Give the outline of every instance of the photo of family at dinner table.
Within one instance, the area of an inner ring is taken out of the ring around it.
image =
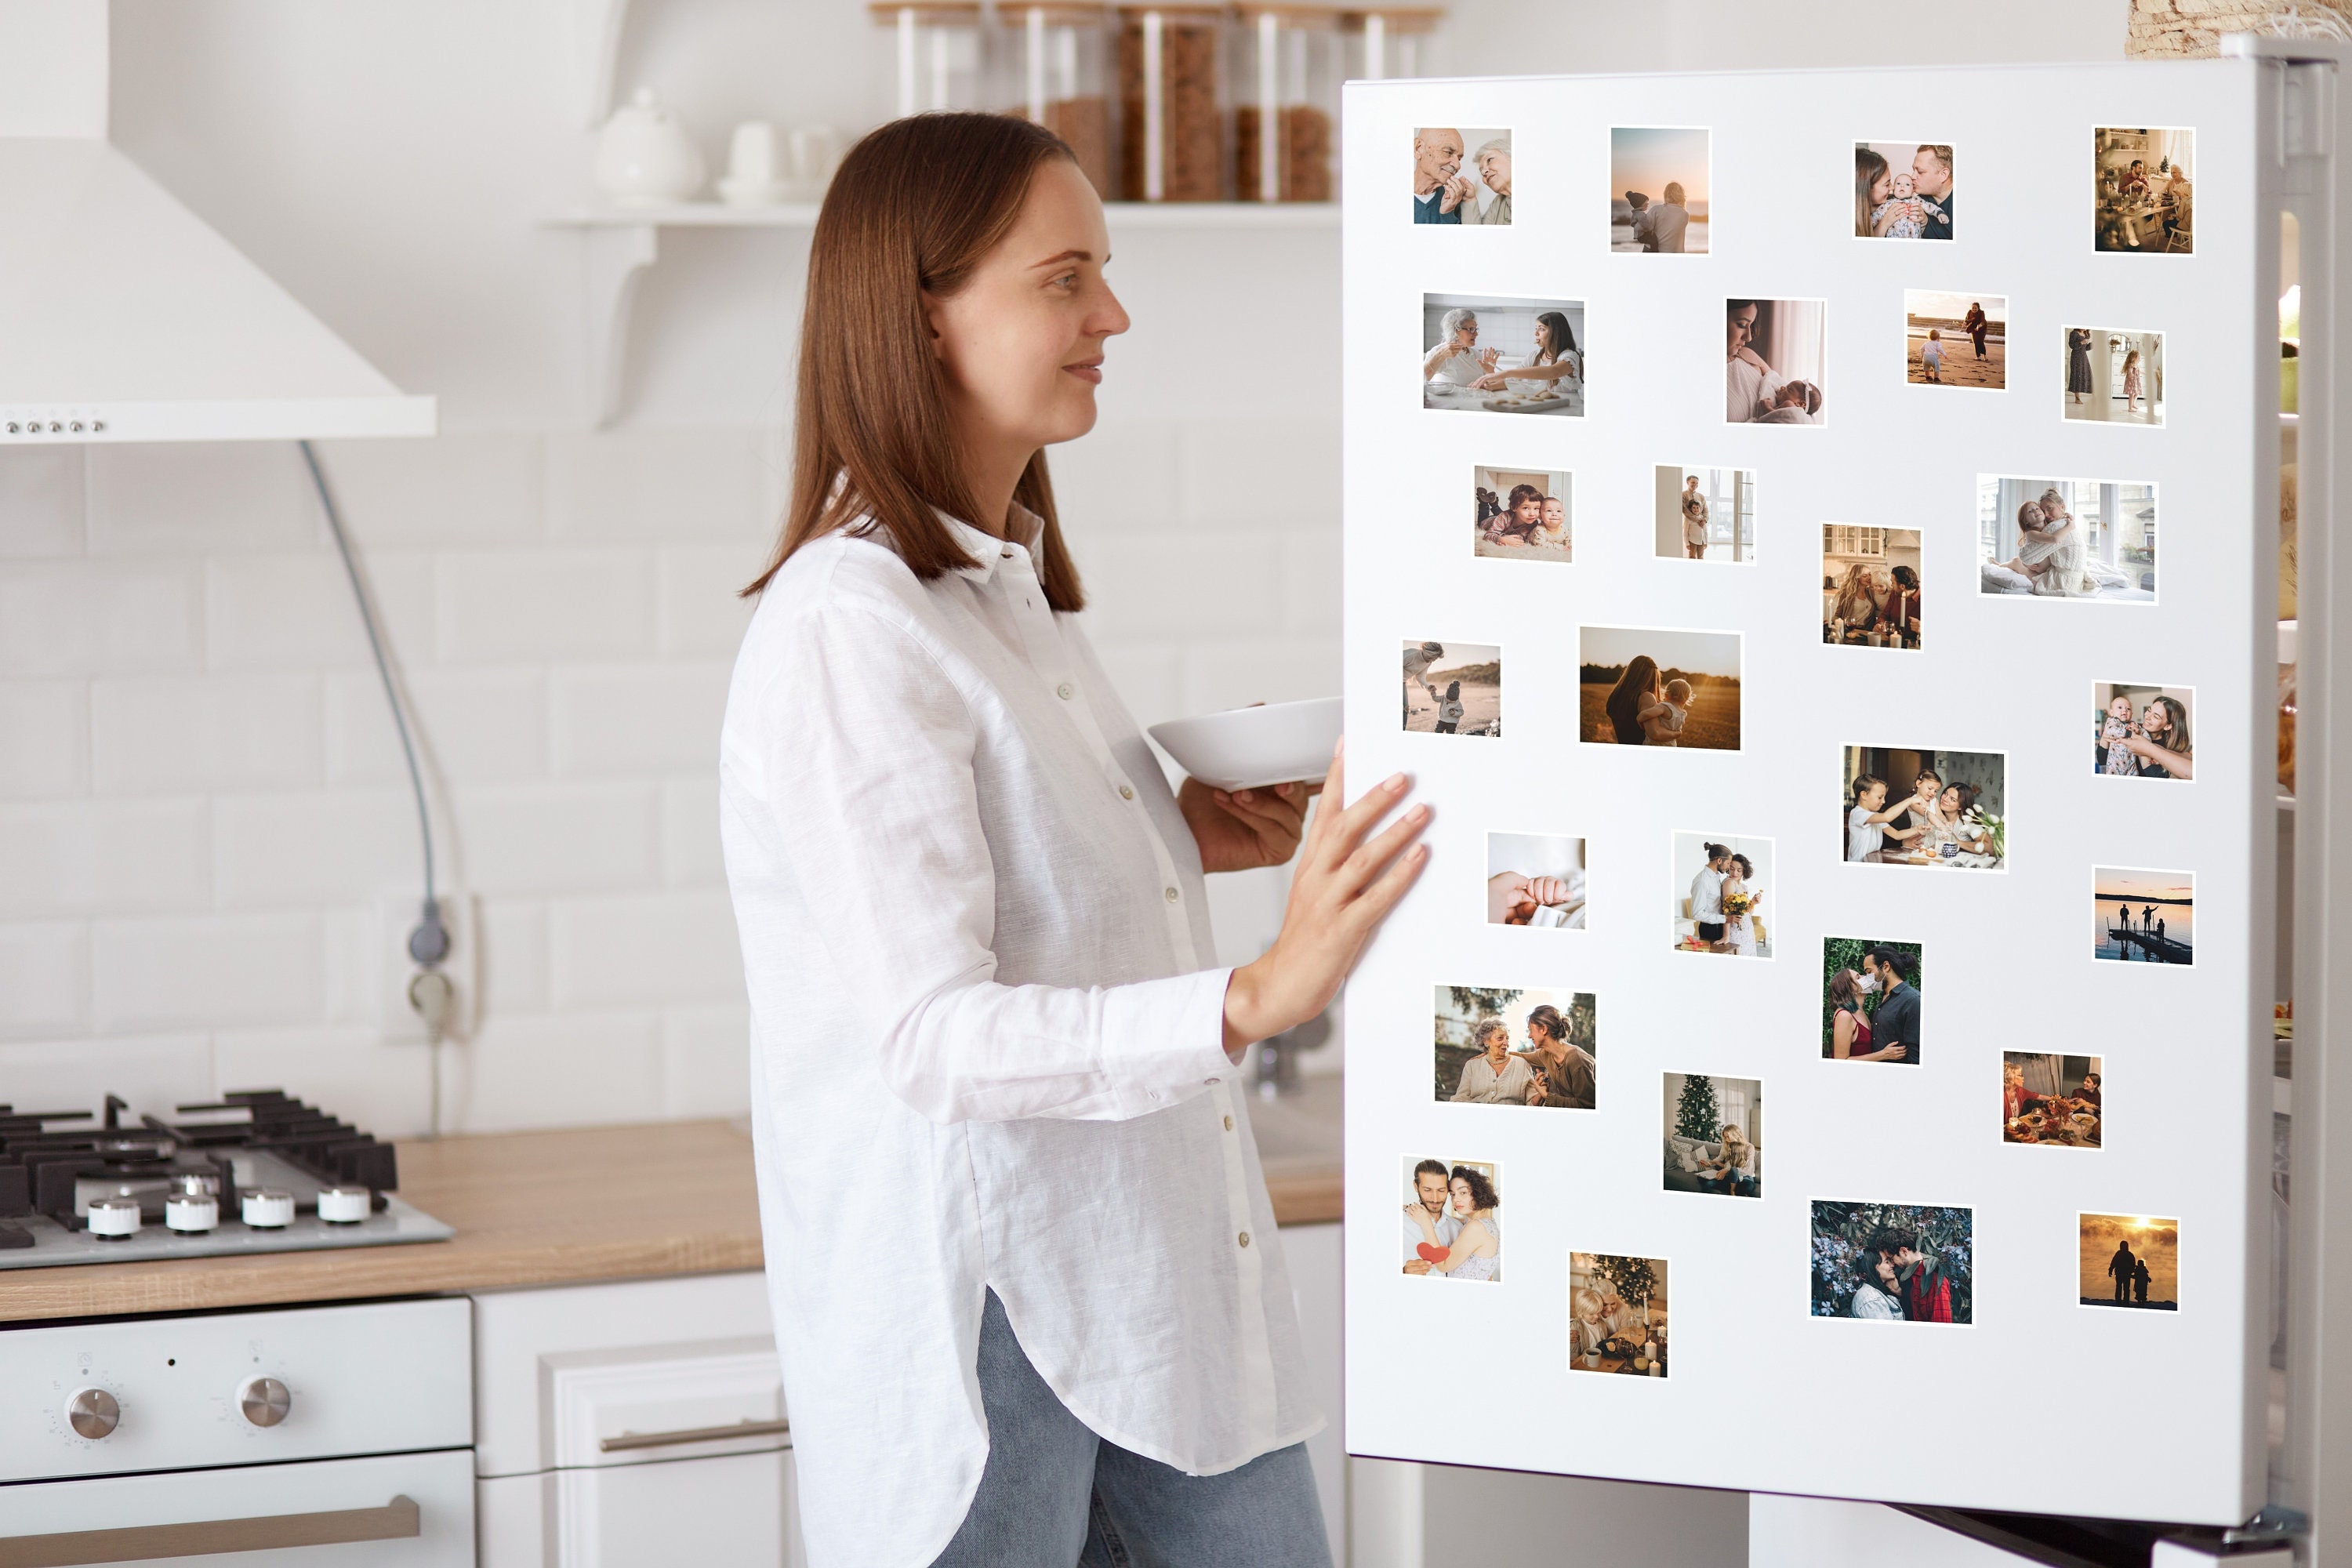
[[[1569,1363],[1571,1371],[1664,1378],[1669,1374],[1668,1264],[1666,1259],[1571,1251],[1569,1259]]]
[[[2002,1060],[2002,1137],[2007,1143],[2094,1149],[2100,1148],[2103,1125],[2102,1058],[2096,1057],[2005,1051]]]
[[[1402,644],[1403,708],[1402,728],[1408,732],[1472,735],[1492,738],[1501,737],[1502,650],[1499,646],[1405,639]]]
[[[1504,1105],[1590,1110],[1597,1109],[1595,999],[1591,992],[1443,985],[1434,987],[1434,1100],[1455,1104]]]
[[[1402,1273],[1446,1279],[1501,1282],[1498,1163],[1406,1155],[1404,1159]]]
[[[2000,295],[1923,289],[1906,289],[1906,378],[1910,384],[1999,390],[2005,389],[2007,299]]]
[[[2190,872],[2098,867],[2093,869],[2095,917],[2095,959],[2188,965],[2194,963],[2193,930],[2194,878]]]
[[[1487,838],[1486,919],[1489,923],[1546,929],[1582,930],[1586,928],[1587,891],[1584,838],[1561,836],[1489,832]]]
[[[2095,128],[2095,247],[2101,252],[2186,255],[2193,253],[2193,172],[2194,132],[2185,128]]]
[[[1496,559],[1565,563],[1571,562],[1571,475],[1566,471],[1482,467],[1474,468],[1475,513],[1473,544],[1475,556]]]
[[[1747,564],[1755,563],[1755,473],[1748,469],[1657,465],[1654,470],[1654,546],[1657,558]]]
[[[1847,746],[1843,752],[1845,860],[1849,863],[2000,870],[2006,862],[2005,754],[1873,746]]]
[[[2157,488],[2147,481],[1978,476],[1978,543],[1980,595],[2153,605],[2157,598]]]
[[[2177,1310],[2179,1289],[2179,1220],[2172,1218],[2084,1213],[2078,1216],[2079,1301],[2084,1307]]]
[[[1923,1065],[1922,992],[1924,945],[1915,942],[1832,936],[1823,939],[1822,1050],[1823,1059]]]
[[[1621,254],[1702,255],[1709,250],[1710,132],[1703,127],[1614,127],[1611,132],[1611,250]]]
[[[1585,308],[1582,301],[1425,293],[1423,310],[1423,406],[1426,409],[1581,417],[1584,412],[1583,338]]]
[[[1955,237],[1954,151],[1949,143],[1898,142],[1856,142],[1854,157],[1854,235],[1859,238],[1949,240]]]
[[[1580,627],[1580,738],[1583,742],[1674,748],[1737,751],[1740,748],[1741,634],[1649,628]]]
[[[1768,958],[1772,956],[1766,894],[1772,874],[1773,840],[1766,838],[1679,831],[1673,834],[1670,886],[1674,902],[1673,930],[1677,952]]]
[[[2145,331],[2070,326],[2064,328],[2064,390],[2062,411],[2067,420],[2152,426],[2164,425],[2164,363],[2162,333]]]
[[[1752,1198],[1762,1197],[1761,1082],[1754,1079],[1668,1072],[1664,1075],[1664,1190]]]
[[[1973,1216],[1970,1208],[1816,1200],[1811,1205],[1811,1315],[1892,1322],[1964,1324],[1973,1321]]]
[[[2103,776],[2187,781],[2193,778],[2193,744],[2191,735],[2192,688],[2136,683],[2098,682],[2093,690],[2094,773]]]
[[[1823,522],[1822,526],[1822,619],[1823,642],[1834,646],[1918,650],[1922,640],[1920,530]]]
[[[1493,128],[1423,127],[1413,131],[1412,159],[1414,187],[1413,225],[1507,226],[1512,222],[1512,160],[1510,130]]]
[[[1822,300],[1730,299],[1726,301],[1727,422],[1819,426],[1827,424],[1823,386],[1826,359],[1826,302]]]

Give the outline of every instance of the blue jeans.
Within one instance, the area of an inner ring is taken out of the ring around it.
[[[982,1478],[964,1522],[932,1568],[1328,1568],[1332,1560],[1304,1444],[1264,1455],[1234,1470],[1213,1477],[1195,1477],[1100,1438],[1064,1407],[1023,1352],[996,1295],[987,1294],[978,1349],[977,1371],[991,1447]]]

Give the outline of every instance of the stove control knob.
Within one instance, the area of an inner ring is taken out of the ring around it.
[[[283,1228],[291,1225],[294,1218],[294,1201],[289,1192],[273,1189],[261,1189],[244,1193],[241,1196],[241,1217],[246,1226],[255,1228]]]
[[[105,1239],[124,1239],[135,1235],[141,1227],[142,1218],[139,1200],[130,1197],[117,1196],[93,1199],[89,1205],[87,1219],[89,1235]]]
[[[120,1421],[120,1407],[116,1397],[103,1388],[87,1387],[74,1393],[65,1404],[65,1415],[73,1430],[83,1438],[94,1440],[104,1438],[115,1430]]]
[[[200,1234],[211,1231],[218,1224],[219,1209],[217,1198],[212,1194],[201,1193],[175,1193],[167,1196],[164,1206],[165,1226],[173,1233]]]
[[[361,1223],[371,1216],[373,1196],[367,1187],[338,1185],[320,1188],[317,1197],[317,1213],[322,1221],[337,1224]]]
[[[281,1381],[269,1376],[255,1376],[242,1384],[237,1392],[237,1404],[245,1418],[253,1426],[265,1428],[277,1426],[286,1418],[290,1409],[290,1392]]]

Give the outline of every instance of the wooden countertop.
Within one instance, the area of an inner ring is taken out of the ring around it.
[[[459,1137],[399,1145],[401,1197],[457,1230],[450,1241],[332,1250],[0,1271],[0,1321],[190,1310],[755,1269],[763,1264],[750,1137],[729,1121],[697,1121]],[[1339,1218],[1339,1172],[1283,1161],[1266,1173],[1280,1224],[1318,1223]]]

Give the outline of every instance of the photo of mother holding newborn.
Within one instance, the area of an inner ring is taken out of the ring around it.
[[[1727,300],[1727,423],[1826,424],[1822,382],[1825,364],[1825,300]]]

